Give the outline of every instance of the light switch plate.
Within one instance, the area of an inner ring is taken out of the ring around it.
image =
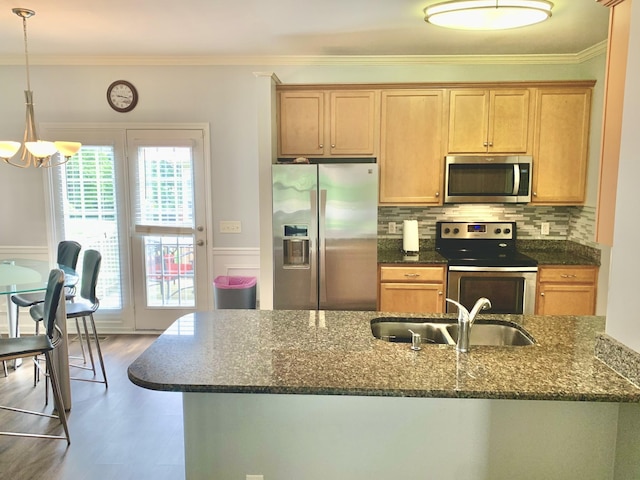
[[[220,233],[241,233],[241,222],[239,221],[220,221]]]
[[[388,233],[390,234],[394,234],[397,232],[396,227],[396,222],[388,222]]]

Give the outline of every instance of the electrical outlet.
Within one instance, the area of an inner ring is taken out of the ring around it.
[[[220,233],[241,233],[242,229],[241,228],[241,222],[239,221],[220,221]]]
[[[262,475],[246,475],[246,480],[264,480],[264,476]]]
[[[396,222],[388,222],[388,232],[389,234],[393,234],[397,233]]]
[[[550,231],[550,226],[549,222],[542,222],[541,225],[541,235],[549,235]]]

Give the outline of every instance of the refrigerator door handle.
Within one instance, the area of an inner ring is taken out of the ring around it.
[[[322,306],[327,300],[326,271],[326,239],[325,235],[326,217],[327,189],[320,190],[318,228],[319,228],[318,237],[319,259],[319,305]]]
[[[314,309],[317,308],[318,296],[318,263],[317,248],[319,248],[320,244],[317,233],[314,236],[311,231],[309,237],[310,245],[309,259],[310,261],[310,286],[309,297],[311,305],[315,305]],[[315,190],[310,190],[310,204],[312,215],[312,219],[317,220],[317,208],[318,192]],[[317,221],[312,222],[317,225]]]

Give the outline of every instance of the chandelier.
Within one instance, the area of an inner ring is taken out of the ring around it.
[[[456,29],[479,30],[497,30],[515,28],[530,25],[544,21],[550,17],[553,3],[545,0],[454,0],[428,6],[424,10],[426,22],[436,25]]]
[[[38,139],[34,113],[33,94],[30,83],[29,58],[27,40],[27,19],[36,14],[33,10],[21,8],[13,8],[12,12],[22,18],[23,24],[25,56],[27,87],[25,91],[26,107],[26,125],[22,144],[15,141],[0,141],[0,158],[9,164],[20,168],[37,167],[52,167],[64,164],[80,149],[81,143],[77,142],[61,141],[52,142]],[[12,160],[19,150],[22,150],[18,160]],[[57,152],[59,160],[52,160]]]

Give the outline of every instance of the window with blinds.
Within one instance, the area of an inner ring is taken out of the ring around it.
[[[83,145],[80,151],[61,167],[57,176],[57,195],[60,200],[62,218],[63,238],[78,241],[82,246],[83,251],[90,249],[97,250],[103,255],[97,290],[101,310],[122,308],[122,293],[119,246],[117,189],[115,171],[115,154],[113,146],[95,145]],[[82,271],[82,252],[76,269]]]

